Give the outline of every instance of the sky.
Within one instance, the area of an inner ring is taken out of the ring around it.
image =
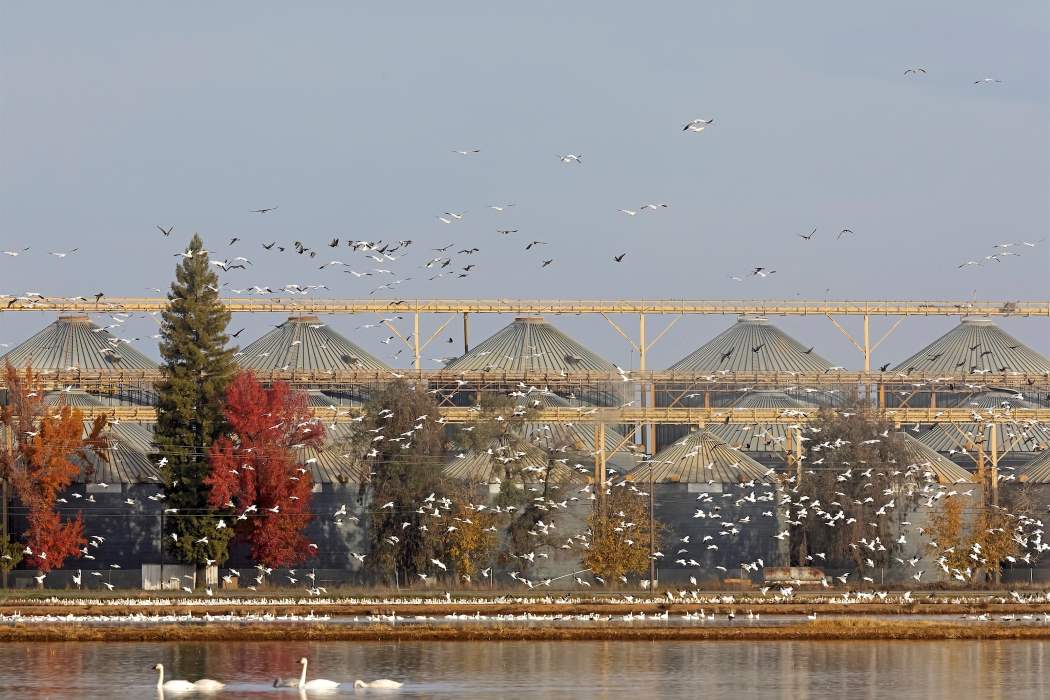
[[[6,7],[0,37],[0,248],[20,255],[0,255],[0,293],[14,294],[144,296],[166,289],[189,235],[198,231],[218,258],[248,257],[252,265],[221,275],[226,289],[324,284],[312,297],[366,298],[381,284],[407,279],[378,298],[819,299],[1047,299],[1050,240],[1050,4],[1020,0],[1006,10],[991,2],[662,3],[647,7],[621,2],[407,2],[23,3]],[[858,369],[862,357],[828,320],[788,318],[773,322],[836,364]],[[649,354],[649,367],[668,366],[731,324],[730,317],[692,317],[681,320]],[[631,349],[601,317],[562,317],[553,323],[613,362],[636,367]],[[873,364],[903,359],[953,326],[956,319],[907,319],[874,356]],[[385,360],[407,366],[369,316],[326,318],[333,328]],[[14,346],[53,320],[54,314],[0,314],[0,342]],[[345,247],[345,240],[413,240],[404,258],[379,264]],[[1008,319],[1000,325],[1040,352],[1050,353],[1050,323],[1045,319]],[[135,317],[114,332],[155,358],[155,320]],[[453,271],[474,264],[465,278],[438,277],[423,265],[449,243]],[[260,315],[233,319],[243,345],[283,318]],[[472,321],[473,344],[512,319],[486,316]],[[450,323],[455,343],[424,354],[432,358],[460,345],[459,323]],[[701,133],[682,131],[696,117],[715,121]],[[316,259],[291,252],[294,239],[318,251]],[[632,216],[619,212],[649,203],[669,205]],[[875,320],[871,334],[877,338],[891,321]],[[756,266],[777,271],[764,278],[749,274]],[[581,154],[582,162],[562,163],[562,154]],[[377,267],[394,273],[354,277]],[[1024,254],[985,260],[998,251]],[[273,240],[289,251],[263,250]],[[463,215],[445,225],[444,211]]]

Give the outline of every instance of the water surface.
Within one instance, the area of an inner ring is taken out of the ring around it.
[[[271,688],[273,677],[297,675],[299,656],[310,658],[310,675],[347,683],[331,697],[472,698],[579,700],[594,698],[741,700],[760,698],[772,700],[951,699],[1025,700],[1050,697],[1050,642],[936,642],[422,642],[34,643],[0,644],[0,698],[157,698],[155,664],[164,663],[169,678],[193,680],[207,676],[230,684],[217,698],[299,698],[297,691]],[[355,679],[391,678],[407,683],[401,691],[353,691]]]

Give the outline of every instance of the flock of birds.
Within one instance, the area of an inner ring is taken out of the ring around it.
[[[431,248],[411,263],[416,243],[413,239],[362,240],[331,237],[318,243],[305,240],[259,242],[255,254],[245,248],[250,243],[240,236],[231,236],[220,250],[177,250],[172,256],[182,259],[208,255],[209,265],[222,274],[252,275],[257,255],[290,257],[310,265],[315,275],[336,273],[374,283],[368,294],[393,295],[392,310],[404,302],[397,298],[402,285],[412,281],[468,278],[478,269],[482,246],[451,243]],[[706,528],[699,534],[678,533],[672,552],[652,552],[654,559],[667,558],[684,567],[703,569],[704,557],[759,523],[750,516],[726,517],[741,507],[760,504],[765,507],[759,517],[800,527],[809,518],[819,519],[828,528],[847,523],[842,492],[825,504],[801,494],[793,476],[785,478],[776,488],[753,480],[742,484],[740,493],[699,494],[694,517]],[[551,585],[558,577],[532,576],[528,571],[562,550],[581,551],[591,547],[590,532],[561,533],[554,518],[571,506],[596,499],[599,495],[590,484],[568,494],[569,486],[555,485],[546,497],[530,486],[531,505],[551,514],[528,532],[536,547],[511,554],[521,567],[507,574],[513,582],[529,588]],[[972,497],[972,487],[939,484],[928,464],[896,465],[890,475],[912,483],[923,507],[932,508],[948,496]],[[449,515],[451,501],[432,495],[420,502],[376,504],[379,511],[423,514],[427,518],[418,526],[405,521],[404,526],[454,531],[458,525]],[[330,279],[282,283],[219,283],[213,290],[222,294],[302,296],[329,290]],[[972,568],[951,568],[932,542],[929,554],[897,559],[902,566],[917,569],[913,577],[918,581],[927,570],[917,568],[920,561],[940,568],[951,577],[968,582],[984,561],[983,552],[971,551]],[[514,202],[487,204],[480,216],[501,241],[523,233],[513,222]],[[1050,548],[1042,539],[1042,523],[1037,519],[1017,515],[1015,537],[1027,561]],[[495,463],[516,463],[528,477],[544,477],[551,466],[530,463],[525,452],[506,447],[488,450]],[[1041,240],[997,243],[992,254],[964,262],[959,268],[997,263],[1037,246]],[[531,264],[543,269],[555,265],[554,243],[526,236],[519,245]],[[901,506],[893,493],[874,493],[851,504],[870,510],[872,526]],[[114,310],[99,330],[114,334],[110,353],[119,354],[119,346],[146,339],[141,336],[120,336],[131,315]],[[384,441],[409,449],[416,432],[434,417],[415,416],[414,428],[397,435],[387,434],[383,427],[373,430],[372,444]],[[793,428],[833,462],[835,450],[848,446],[841,441],[823,442],[812,427],[801,424]],[[870,489],[874,467],[861,464],[842,468],[838,478]],[[658,201],[618,208],[617,212],[629,218],[657,216],[672,205]],[[848,543],[852,549],[874,553],[907,544],[905,533],[895,542],[881,542],[877,536]],[[523,400],[513,412],[496,420],[512,420],[524,414],[528,401],[546,389],[522,385],[510,395]],[[452,231],[475,213],[450,208],[435,215],[436,222]],[[326,594],[312,574],[282,573],[288,585],[303,583],[314,597]],[[766,263],[729,277],[736,282],[765,279],[778,273]],[[691,136],[716,130],[714,118],[691,118],[680,129]],[[602,489],[623,488],[641,498],[648,494],[612,471]],[[48,299],[38,291],[7,295],[7,305],[40,303]],[[446,575],[449,564],[434,558],[431,571],[418,573],[423,585]],[[568,168],[587,168],[581,153],[559,153],[558,162]],[[328,516],[339,525],[354,525],[361,514],[349,514],[345,505]],[[554,458],[555,465],[580,472],[591,470],[565,453]],[[91,560],[106,540],[94,534],[80,554]],[[101,311],[105,309],[106,291],[68,298],[72,301],[94,301]],[[57,261],[75,259],[81,249],[47,250],[47,255]],[[32,245],[0,251],[0,255],[19,259],[32,254]],[[280,216],[278,204],[250,209],[252,216]],[[471,159],[482,156],[481,147],[453,149],[453,155]],[[572,575],[579,586],[609,583],[594,575],[588,580],[575,571]],[[362,325],[358,329],[380,328],[401,318],[395,315]],[[253,503],[235,517],[239,520],[265,515]],[[478,502],[469,505],[474,512],[514,512]],[[762,559],[740,562],[740,569],[756,572],[766,565]],[[903,72],[909,78],[923,78],[929,73],[924,67],[910,67]],[[259,565],[254,585],[261,585],[274,571]],[[630,251],[608,251],[613,264],[625,263]],[[807,246],[817,238],[818,227],[796,236]],[[155,226],[165,240],[176,235],[175,225]],[[838,241],[856,236],[852,228],[840,228],[833,236]],[[640,526],[624,518],[618,529],[630,533]],[[343,456],[368,459],[379,454],[375,445],[362,454]],[[975,85],[990,86],[1003,81],[990,77],[974,80]],[[73,493],[68,496],[89,504],[94,498],[90,494]],[[774,537],[780,541],[789,536],[789,529],[781,529]],[[362,562],[368,554],[354,552],[351,560]],[[822,551],[809,556],[815,563],[827,556]],[[83,582],[82,570],[72,579],[79,588]],[[870,571],[861,571],[861,579],[872,584]],[[398,536],[389,536],[387,545],[398,546]],[[640,536],[631,546],[648,547]],[[809,467],[818,468],[826,459],[822,456]],[[160,490],[148,499],[163,500]],[[488,579],[492,569],[482,569],[481,575]],[[396,336],[388,336],[380,342],[390,344]],[[130,498],[124,503],[133,507],[139,504]],[[89,574],[102,579],[100,570]],[[276,514],[282,504],[269,508]],[[112,591],[114,584],[100,581]],[[244,328],[231,334],[237,339]]]
[[[203,678],[193,682],[182,680],[164,680],[164,665],[159,663],[152,668],[158,672],[158,678],[156,686],[159,690],[174,693],[215,693],[225,688],[227,684],[213,679]],[[302,667],[298,677],[278,678],[273,681],[273,687],[282,688],[292,688],[307,692],[314,691],[326,692],[335,690],[340,687],[341,682],[318,678],[307,680],[308,659],[302,656],[298,663]],[[387,679],[381,679],[369,682],[358,679],[353,682],[354,689],[370,689],[391,690],[401,688],[403,683]]]
[[[933,542],[922,523],[948,498],[976,499],[973,481],[944,484],[930,462],[887,465],[849,462],[836,456],[840,450],[870,449],[873,456],[881,443],[891,438],[888,430],[856,445],[845,439],[825,440],[819,429],[800,420],[786,428],[809,446],[802,468],[806,475],[832,469],[841,487],[825,501],[804,494],[797,474],[778,474],[771,468],[759,479],[749,479],[722,493],[703,492],[696,496],[690,529],[677,523],[665,551],[651,551],[639,524],[620,511],[616,531],[622,533],[628,547],[637,548],[667,568],[671,564],[704,575],[727,576],[733,567],[718,551],[730,551],[753,532],[774,532],[773,539],[784,542],[794,527],[806,527],[814,521],[831,531],[855,524],[858,514],[872,530],[847,544],[861,562],[857,574],[862,584],[875,585],[876,560],[890,556],[917,583],[938,568],[945,578],[969,584],[988,561],[978,543],[967,554],[969,566],[949,565],[950,549]],[[502,584],[530,589],[549,587],[570,576],[580,588],[630,583],[625,575],[615,583],[584,569],[555,576],[558,562],[578,562],[593,545],[593,536],[580,514],[588,512],[602,491],[622,490],[647,502],[649,492],[610,467],[601,485],[574,483],[563,474],[592,475],[594,455],[567,444],[557,445],[541,459],[513,442],[488,447],[484,454],[499,471],[510,470],[523,480],[528,505],[544,515],[526,532],[532,547],[510,552],[511,568]],[[399,534],[390,534],[374,546],[397,548],[409,529],[446,536],[471,521],[453,514],[453,500],[433,493],[417,502],[378,502],[365,508],[404,517]],[[420,431],[446,422],[442,416],[412,415],[407,431],[388,430],[398,417],[392,409],[381,409],[374,418],[375,428],[360,428],[367,444],[341,443],[342,459],[367,461],[378,456],[380,443],[409,450]],[[264,585],[302,587],[314,598],[328,594],[314,570],[276,570],[257,563],[253,579],[232,568],[222,578],[228,584],[235,577],[253,591]],[[1043,522],[1030,514],[1009,514],[1013,522],[1012,538],[1021,552],[1006,561],[1031,564],[1050,547],[1043,539]],[[550,393],[545,387],[525,386],[510,392],[515,404],[491,417],[475,406],[478,419],[510,426]],[[100,568],[86,573],[111,591],[116,587],[105,573],[121,567],[99,561],[107,542],[104,536],[90,533],[79,558],[99,564]],[[478,584],[463,572],[453,581],[449,562],[431,558],[430,570],[417,573],[421,585]],[[221,529],[251,518],[277,514],[292,504],[279,502],[264,508],[255,503],[227,506],[240,512],[218,522]],[[356,528],[369,511],[344,503],[329,513],[315,513],[341,529]],[[493,505],[474,497],[467,505],[469,513],[492,514],[507,520],[520,514],[520,507]],[[460,442],[478,426],[476,422],[453,430],[450,459],[466,459],[471,450]],[[59,498],[60,506],[96,504],[94,494],[73,489]],[[734,563],[743,572],[759,574],[767,564],[761,556]],[[177,516],[179,509],[164,507],[165,493],[158,483],[157,492],[144,497],[160,505],[166,515]],[[1006,415],[999,409],[974,409],[975,422]],[[821,580],[823,586],[848,585],[851,572]],[[1025,439],[1030,426],[1017,423],[1008,427],[1015,439]],[[300,469],[288,478],[297,479],[318,458],[302,456]],[[807,560],[817,567],[827,561],[827,552],[810,552]],[[369,552],[350,552],[346,567],[364,562]],[[700,444],[676,459],[685,463],[700,456]],[[884,522],[896,533],[891,541],[883,541],[878,535]],[[480,580],[495,581],[492,567],[479,570]],[[84,586],[84,571],[78,570],[71,580],[78,589]],[[311,542],[307,553],[311,557],[322,553],[321,545]],[[141,501],[128,497],[123,504],[135,512]],[[660,466],[655,457],[644,456],[639,465]],[[999,479],[1009,482],[1017,476],[1005,467]],[[355,415],[352,425],[359,426],[368,414]],[[187,593],[194,591],[190,580],[179,586]],[[801,411],[787,408],[785,414],[804,417]],[[785,436],[767,436],[773,442],[786,440]],[[163,468],[167,458],[160,456],[156,467]],[[187,538],[206,545],[207,538]],[[836,410],[848,419],[848,410]],[[42,585],[46,574],[36,577]]]

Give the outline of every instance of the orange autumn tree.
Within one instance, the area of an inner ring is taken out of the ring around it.
[[[209,503],[212,507],[230,509],[235,516],[236,535],[250,544],[252,559],[268,567],[290,566],[304,562],[310,552],[303,531],[310,519],[309,508],[313,484],[309,471],[300,465],[294,450],[304,447],[320,448],[324,438],[324,426],[313,417],[304,393],[292,390],[287,383],[279,382],[268,388],[262,386],[251,372],[240,372],[232,380],[226,392],[225,418],[230,430],[213,443],[209,451],[210,474],[204,481],[210,489]]]
[[[0,421],[7,433],[0,457],[0,475],[11,483],[18,499],[25,509],[28,527],[24,535],[26,544],[25,561],[44,574],[61,566],[66,558],[79,556],[81,547],[85,544],[82,513],[70,521],[55,509],[58,495],[69,487],[81,471],[74,459],[87,463],[86,454],[90,449],[100,456],[106,455],[103,433],[106,423],[105,416],[97,416],[88,435],[84,436],[84,420],[81,411],[62,404],[57,410],[46,405],[42,388],[30,368],[21,374],[8,363],[5,368],[8,401],[0,413]]]

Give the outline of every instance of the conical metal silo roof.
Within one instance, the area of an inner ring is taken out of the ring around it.
[[[154,483],[158,485],[158,492],[161,481],[158,466],[149,458],[153,448],[153,433],[147,425],[133,423],[115,423],[107,425],[104,434],[108,442],[108,448],[102,456],[90,449],[87,453],[87,464],[77,457],[71,461],[81,465],[80,483],[130,484],[147,483]],[[84,421],[85,436],[89,433],[93,426],[93,421]]]
[[[310,471],[314,484],[360,483],[368,478],[367,468],[349,444],[356,426],[348,424],[336,424],[325,426],[325,440],[321,447],[303,446],[296,449],[296,459]]]
[[[985,453],[990,454],[991,423],[967,423],[937,424],[927,431],[919,435],[917,439],[930,448],[941,453],[967,452],[974,456],[978,444],[983,443]],[[1012,453],[1020,453],[1029,454],[1050,448],[1050,426],[1038,423],[1020,422],[996,422],[997,451],[1001,455]]]
[[[242,368],[260,371],[290,370],[295,371],[316,371],[361,369],[370,370],[389,370],[388,366],[332,329],[315,316],[293,316],[276,328],[241,350],[235,358]]]
[[[968,396],[960,395],[953,404],[958,407],[968,408],[978,411],[988,409],[996,409],[1005,410],[1021,408],[1038,408],[1037,404],[1026,399],[1014,391],[996,391],[992,390]]]
[[[529,421],[521,424],[520,431],[531,442],[548,451],[585,453],[590,456],[587,461],[593,465],[595,446],[595,424],[585,423],[546,423],[534,421]],[[627,451],[627,444],[622,433],[612,426],[605,426],[605,441],[606,459],[609,466],[622,468],[632,466],[636,460]],[[568,400],[555,394],[546,392],[532,392],[521,400],[522,405],[532,408],[570,408],[573,404]]]
[[[735,324],[669,368],[674,371],[708,371],[725,370],[741,372],[754,371],[807,372],[822,372],[833,366],[829,362],[776,327],[763,318],[745,316],[738,319]]]
[[[644,461],[628,475],[628,479],[639,481],[648,481],[650,467],[652,467],[652,480],[658,483],[706,483],[710,481],[723,484],[738,483],[752,480],[767,481],[767,469],[753,459],[732,447],[706,430],[696,430],[655,455],[651,460]]]
[[[158,365],[143,354],[96,325],[86,315],[67,315],[62,316],[26,341],[3,355],[0,362],[7,360],[16,368],[31,367],[35,370],[76,370],[87,371],[110,370],[142,370],[155,369]]]
[[[733,422],[707,426],[706,430],[732,447],[750,453],[762,453],[778,455],[784,455],[788,443],[787,434],[790,429],[787,425],[780,423],[756,424],[739,424]],[[732,410],[769,409],[780,409],[786,411],[801,411],[816,410],[816,405],[795,398],[781,391],[771,390],[761,390],[745,392],[742,396],[719,400],[718,404]]]
[[[76,408],[94,407],[103,406],[104,402],[97,397],[77,388],[69,391],[52,391],[47,393],[44,398],[45,403],[50,406],[56,406],[65,405]]]
[[[958,325],[914,355],[896,365],[894,371],[954,374],[982,371],[1040,374],[1050,372],[1050,360],[1025,345],[998,327],[989,318],[964,318]]]
[[[1050,483],[1050,449],[1043,451],[1034,459],[1022,468],[1018,477],[1019,481],[1030,484],[1045,484]]]
[[[716,404],[723,407],[743,409],[772,409],[799,410],[816,409],[817,405],[791,396],[782,391],[776,390],[758,390],[745,392],[736,397],[720,397]]]
[[[548,455],[543,449],[514,433],[506,433],[493,439],[485,450],[470,450],[458,453],[451,458],[443,471],[444,476],[450,479],[476,484],[493,483],[503,479],[508,467],[512,473],[526,483],[533,483],[542,481],[548,469],[552,469],[551,478],[552,483],[581,482],[587,481],[587,476],[560,462],[550,465]]]
[[[444,367],[448,371],[492,371],[603,372],[615,372],[616,366],[583,346],[541,317],[520,317],[460,357],[452,360]]]
[[[907,457],[907,463],[898,466],[905,469],[914,467],[919,469],[926,475],[929,482],[935,480],[941,484],[970,483],[974,481],[972,475],[962,467],[942,456],[919,440],[904,432],[896,433],[902,440],[902,448]]]

